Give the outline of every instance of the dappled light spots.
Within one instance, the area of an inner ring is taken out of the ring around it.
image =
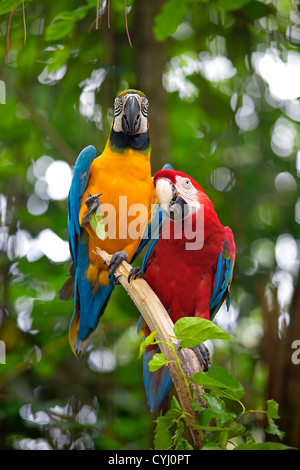
[[[192,52],[173,57],[167,65],[163,78],[163,82],[164,86],[168,92],[178,91],[180,98],[189,101],[194,101],[198,95],[198,90],[197,88],[188,77],[192,76],[194,74],[200,74],[208,81],[216,83],[232,78],[236,74],[236,70],[233,66],[232,62],[225,56],[214,55],[204,51],[198,55]]]
[[[298,273],[299,267],[299,263],[300,255],[297,243],[293,236],[289,234],[283,234],[278,237],[276,242],[275,249],[276,262],[280,268],[290,272],[295,275]]]
[[[216,190],[221,191],[229,191],[234,187],[235,183],[235,177],[233,172],[229,169],[225,167],[219,167],[211,173],[211,183]]]
[[[271,136],[271,148],[275,154],[281,157],[286,157],[290,156],[294,149],[296,134],[297,136],[297,132],[292,122],[285,118],[281,117],[276,122],[273,128]]]
[[[236,122],[239,128],[244,131],[248,131],[252,130],[256,128],[259,122],[257,114],[255,111],[255,106],[254,102],[251,97],[247,95],[243,95],[242,101],[242,105],[239,109],[238,107],[235,117]]]
[[[262,238],[254,241],[251,246],[251,252],[254,257],[257,261],[260,268],[265,269],[270,269],[274,266],[275,262],[275,250],[273,242],[267,238]]]
[[[66,162],[62,161],[55,161],[50,164],[47,169],[45,175],[45,181],[47,185],[47,194],[49,199],[58,200],[65,200],[68,196],[69,190],[71,183],[72,174],[70,166]]]
[[[112,372],[116,367],[116,360],[114,355],[109,349],[105,348],[101,348],[101,349],[94,350],[90,352],[88,360],[88,364],[91,369],[92,370],[98,372]]]
[[[295,51],[288,51],[286,54],[286,59],[284,62],[280,56],[280,52],[276,47],[267,49],[263,52],[259,51],[252,53],[252,62],[256,70],[268,84],[270,89],[271,95],[278,100],[292,100],[297,99],[300,95],[300,54]]]
[[[297,190],[297,184],[295,179],[291,173],[286,171],[284,172],[278,173],[275,179],[274,183],[276,188],[278,192],[283,193],[289,192],[293,192]]]

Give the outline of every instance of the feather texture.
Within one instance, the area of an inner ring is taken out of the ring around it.
[[[169,219],[165,223],[158,239],[152,241],[145,255],[142,266],[146,280],[157,295],[168,312],[173,322],[185,316],[197,316],[207,319],[213,318],[225,300],[229,308],[229,290],[232,279],[235,256],[235,246],[234,239],[231,229],[221,224],[211,202],[203,190],[193,179],[181,172],[169,170],[158,172],[154,177],[155,183],[161,178],[169,179],[176,187],[176,175],[189,179],[197,191],[198,202],[202,205],[204,216],[203,246],[196,250],[187,250],[187,240],[184,229],[182,238],[176,239],[176,227],[184,223],[195,232],[197,215],[200,217],[200,212],[191,214],[183,221],[175,222]],[[153,353],[151,346],[146,351],[144,357],[144,380],[149,406],[152,411],[157,408],[167,393],[172,382],[167,369],[151,373],[147,367],[147,362]],[[139,325],[140,330],[144,329],[146,336],[150,333],[146,326],[140,320]]]

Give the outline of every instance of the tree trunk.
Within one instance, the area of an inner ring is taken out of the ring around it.
[[[152,150],[152,155],[151,159],[153,172],[160,170],[164,164],[168,162],[172,163],[170,157],[170,141],[168,128],[167,111],[167,93],[162,84],[162,79],[163,73],[167,59],[165,48],[165,44],[156,40],[152,31],[155,16],[159,13],[161,8],[165,0],[138,0],[134,5],[135,20],[134,29],[132,36],[133,49],[135,56],[135,68],[137,76],[137,88],[144,92],[149,100],[149,117],[150,135]]]
[[[292,359],[292,356],[295,351],[292,347],[293,342],[300,339],[300,274],[296,283],[290,309],[290,322],[280,339],[278,332],[278,318],[280,313],[280,309],[276,299],[276,291],[274,297],[273,307],[269,310],[264,294],[261,288],[260,293],[261,305],[263,309],[265,334],[262,344],[262,348],[265,361],[268,371],[268,379],[266,389],[266,394],[268,399],[275,399],[279,404],[279,414],[281,419],[278,423],[280,429],[284,431],[285,435],[283,441],[287,444],[300,449],[300,363]],[[300,354],[296,355],[300,359]]]

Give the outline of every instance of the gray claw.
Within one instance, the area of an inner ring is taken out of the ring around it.
[[[114,273],[117,268],[121,263],[122,261],[126,261],[128,264],[128,257],[125,251],[120,251],[115,253],[114,253],[109,264],[109,276],[114,275]]]
[[[92,195],[88,197],[85,201],[88,211],[85,216],[86,217],[90,215],[91,213],[96,211],[101,204],[100,200],[99,202],[99,198],[102,194],[101,192],[100,194]]]
[[[210,355],[208,348],[202,343],[192,348],[196,354],[198,358],[200,363],[203,367],[203,371],[206,372],[208,371],[211,366]]]
[[[119,276],[115,276],[114,280],[113,284],[114,282],[114,285],[120,285],[119,277],[120,278],[123,276],[121,275],[117,275]]]
[[[138,267],[133,267],[130,272],[128,278],[128,282],[129,284],[132,277],[135,281],[135,279],[140,278],[145,279],[145,275],[141,268],[137,266]]]
[[[90,222],[89,219],[90,214],[91,214],[96,211],[101,204],[101,201],[99,201],[99,197],[103,194],[102,193],[94,195],[90,195],[85,201],[85,204],[87,208],[87,213],[83,216],[82,220],[82,224],[81,224],[84,228],[88,226]]]

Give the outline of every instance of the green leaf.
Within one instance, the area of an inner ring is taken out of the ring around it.
[[[86,6],[82,6],[77,9],[68,11],[61,12],[57,15],[55,19],[60,19],[76,21],[83,19],[85,17],[88,10],[88,7]]]
[[[149,362],[148,364],[150,372],[154,372],[167,364],[168,364],[169,361],[166,359],[162,353],[158,353],[153,356],[153,357]]]
[[[196,317],[185,317],[178,320],[175,324],[174,329],[174,333],[177,339],[181,340],[180,348],[190,348],[202,343],[207,340],[217,339],[221,339],[229,341],[233,341],[231,337],[219,327],[215,324],[209,320],[204,319]]]
[[[169,449],[172,445],[172,435],[169,430],[165,425],[163,421],[161,421],[158,417],[158,423],[156,427],[156,432],[154,438],[154,446],[156,450],[164,450]]]
[[[269,426],[265,429],[265,433],[266,432],[270,434],[276,435],[281,439],[283,439],[285,432],[279,430],[278,426],[277,426],[272,418],[268,418]]]
[[[171,407],[168,411],[164,416],[159,416],[157,420],[157,425],[155,431],[154,441],[154,445],[156,450],[162,450],[171,449],[173,442],[172,435],[169,430],[175,423],[179,419],[183,416],[182,410],[175,396],[172,396]]]
[[[272,399],[267,401],[267,410],[266,412],[268,420],[269,426],[264,430],[268,433],[271,434],[276,435],[281,439],[283,439],[285,433],[284,432],[279,430],[278,426],[275,424],[274,419],[279,419],[280,417],[278,413],[279,404],[274,400]]]
[[[162,7],[161,12],[155,17],[155,23],[153,29],[154,34],[157,40],[161,41],[174,34],[177,28],[181,23],[186,12],[187,8],[186,3],[188,2],[185,0],[167,0]]]
[[[250,442],[252,443],[245,443],[238,446],[233,449],[236,450],[284,450],[293,449],[295,448],[280,443],[270,442],[258,443],[254,443]]]
[[[212,366],[207,372],[199,371],[192,377],[192,381],[198,385],[202,385],[205,389],[209,389],[215,392],[220,396],[226,397],[235,400],[240,400],[244,394],[244,390],[242,386],[228,371],[223,368],[219,366]]]
[[[154,340],[156,335],[157,331],[153,331],[155,332],[151,332],[140,345],[139,353],[139,357],[141,357],[141,356],[147,347],[155,342]]]
[[[218,0],[217,5],[221,10],[226,11],[234,11],[240,9],[251,1],[253,0]]]
[[[246,427],[239,423],[238,423],[231,419],[230,422],[225,424],[225,428],[226,426],[228,430],[228,439],[235,437],[244,435],[246,431]]]
[[[103,217],[99,209],[97,211],[90,214],[89,218],[90,224],[97,236],[100,240],[105,240],[105,225],[102,224]]]
[[[202,447],[201,451],[202,450],[221,450],[221,449],[218,444],[214,442],[211,442],[206,444]]]
[[[69,57],[70,51],[70,49],[66,46],[64,47],[60,47],[53,53],[52,54],[51,63],[50,61],[47,67],[49,72],[55,72],[60,68],[67,63]]]
[[[46,28],[45,37],[46,41],[55,41],[64,37],[68,35],[73,30],[75,23],[76,22],[72,20],[58,19],[54,21],[53,21],[51,25]]]
[[[290,14],[293,9],[293,0],[278,0],[277,3],[277,8],[279,13],[283,16],[284,16],[288,18],[290,17]]]
[[[11,12],[14,6],[15,2],[15,0],[2,0],[0,3],[0,15]],[[16,9],[22,5],[22,0],[18,0],[15,6],[15,10]],[[26,4],[28,1],[32,1],[30,0],[26,0]]]
[[[190,444],[189,443],[186,439],[182,438],[181,438],[180,442],[177,443],[175,447],[175,450],[194,450],[193,446]]]
[[[231,418],[237,416],[233,413],[227,411],[224,401],[217,397],[204,392],[205,393],[201,393],[201,397],[206,401],[210,411],[214,413],[212,417],[216,419],[217,425],[218,426],[222,426],[225,430],[224,426],[227,421]],[[201,420],[201,414],[199,418],[199,424],[203,424]]]
[[[75,10],[65,11],[60,13],[55,17],[50,25],[46,28],[46,32],[45,37],[47,41],[55,41],[64,37],[70,33],[73,29],[75,25],[76,21],[83,19],[86,15],[88,11],[89,6],[83,6]]]
[[[179,420],[178,422],[177,420],[177,428],[173,436],[173,447],[177,450],[193,450],[193,448],[188,442],[185,438],[181,437],[185,429],[184,422]]]
[[[275,400],[272,399],[267,401],[267,412],[266,410],[267,416],[268,418],[277,419],[281,418],[280,417],[278,413],[279,405]]]

